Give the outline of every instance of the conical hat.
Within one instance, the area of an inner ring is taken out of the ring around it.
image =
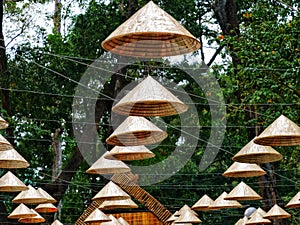
[[[118,221],[121,225],[129,225],[129,224],[126,220],[121,217],[120,218],[119,216]]]
[[[13,147],[0,133],[0,151],[4,151],[12,149]]]
[[[114,159],[126,161],[135,160],[140,160],[155,157],[155,154],[148,149],[144,146],[115,146],[105,157],[105,158],[110,159]]]
[[[183,210],[180,215],[177,220],[174,221],[175,224],[180,223],[200,223],[202,222],[194,213],[189,210]]]
[[[24,191],[29,189],[22,181],[17,178],[14,174],[9,171],[7,173],[0,178],[0,192],[17,192]]]
[[[217,210],[225,208],[239,208],[243,206],[237,201],[233,200],[225,200],[225,198],[227,195],[226,191],[225,193],[224,191],[214,202],[213,204],[208,207],[212,210]]]
[[[110,152],[106,152],[85,172],[92,174],[110,174],[123,173],[130,172],[130,169],[126,164],[119,160],[110,160],[105,158],[105,155],[109,153]]]
[[[251,141],[238,152],[232,159],[232,160],[243,163],[254,163],[261,164],[265,163],[278,161],[282,159],[282,155],[271,147],[269,146],[264,146],[256,144],[253,141],[254,139]]]
[[[121,25],[102,42],[102,47],[108,51],[121,55],[149,58],[159,58],[169,56],[184,54],[195,51],[201,47],[200,42],[178,22],[174,18],[164,11],[151,1],[147,4]]]
[[[59,220],[55,220],[51,225],[63,225]]]
[[[248,177],[261,176],[266,174],[267,173],[256,164],[242,163],[234,162],[223,174],[223,176],[228,177]]]
[[[185,112],[189,107],[186,105],[176,97],[162,85],[150,76],[149,76],[145,79],[119,101],[116,105],[111,108],[113,112],[125,115],[136,116],[169,116]]]
[[[265,224],[271,224],[271,221],[268,219],[263,218],[261,214],[257,213],[256,214],[254,213],[252,217],[251,215],[251,217],[246,223],[246,225],[250,225]]]
[[[171,222],[177,220],[179,216],[180,215],[178,211],[177,211],[169,217],[166,222]]]
[[[43,196],[47,199],[47,203],[56,203],[57,201],[49,194],[44,190],[42,188],[38,188],[37,191]]]
[[[292,121],[283,115],[279,117],[270,125],[255,139],[254,138],[254,143],[267,146],[290,146],[299,145],[300,143],[300,127]]]
[[[253,189],[243,182],[241,182],[223,199],[228,200],[235,200],[239,201],[248,200],[259,200],[263,198],[257,194]]]
[[[185,204],[182,208],[181,207],[179,211],[178,211],[180,215],[184,212],[187,211],[191,212],[192,213],[197,216],[198,214],[194,211],[187,205]]]
[[[111,181],[105,185],[92,199],[93,200],[100,200],[98,199],[107,200],[117,200],[126,199],[130,199],[130,196],[124,191],[116,184]]]
[[[33,204],[40,204],[45,203],[49,200],[47,198],[43,196],[43,195],[30,185],[28,185],[28,190],[20,192],[12,201],[12,202],[16,203]]]
[[[124,199],[122,200],[105,200],[99,207],[99,209],[104,210],[116,209],[123,208],[138,208],[138,205],[135,203],[130,199]]]
[[[6,129],[8,127],[9,123],[1,117],[0,118],[0,129]]]
[[[18,222],[25,223],[41,223],[46,221],[45,219],[32,209],[30,210],[34,212],[37,214],[37,215],[33,217],[24,218],[20,218],[18,221]]]
[[[209,206],[213,204],[214,201],[207,195],[206,194],[200,198],[192,207],[193,210],[206,211],[210,210],[209,207]]]
[[[27,207],[27,206],[22,203],[12,211],[7,218],[12,219],[18,219],[22,217],[33,217],[37,215],[37,213],[30,211],[32,210]]]
[[[0,151],[0,168],[12,169],[21,168],[25,168],[29,167],[30,164],[14,149],[12,147],[11,149],[4,151]]]
[[[248,219],[245,215],[243,218],[239,219],[237,223],[234,224],[236,225],[246,225],[247,221],[248,223]]]
[[[286,206],[288,208],[296,208],[300,207],[300,192],[298,192],[288,203]]]
[[[107,216],[100,210],[99,209],[95,209],[84,221],[85,223],[96,222],[102,222],[111,221],[111,219]]]
[[[44,204],[39,204],[35,209],[36,212],[43,213],[53,213],[58,211],[58,209],[51,203],[46,203]]]
[[[163,131],[148,120],[143,117],[129,116],[125,120],[106,140],[107,143],[111,145],[124,146],[136,146],[140,145],[153,144],[161,141],[165,139],[168,135],[165,131]]]
[[[276,204],[262,217],[270,219],[283,219],[291,217],[292,216]]]
[[[258,213],[262,216],[264,216],[266,213],[264,210],[259,207],[250,217],[251,217]]]

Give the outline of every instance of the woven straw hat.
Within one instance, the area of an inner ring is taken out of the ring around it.
[[[243,182],[241,182],[223,199],[228,200],[235,200],[239,201],[250,200],[259,200],[263,198],[257,194],[253,189]]]
[[[270,125],[255,139],[254,138],[254,143],[267,146],[290,146],[299,145],[300,143],[300,127],[292,121],[283,115],[279,117]]]
[[[180,212],[180,216],[174,221],[175,224],[182,223],[200,223],[202,222],[192,211],[188,210],[182,210],[184,211]]]
[[[6,129],[8,127],[9,123],[1,117],[0,118],[0,129]]]
[[[51,203],[46,203],[44,204],[39,204],[35,209],[36,212],[43,213],[53,213],[58,211],[58,209]]]
[[[296,208],[300,207],[300,190],[288,203],[286,206],[288,208]]]
[[[262,217],[270,219],[274,219],[278,220],[279,219],[283,219],[291,217],[291,215],[276,204]]]
[[[38,191],[30,185],[28,185],[28,188],[30,189],[21,192],[11,201],[15,203],[33,204],[40,204],[45,203],[49,200],[45,197]]]
[[[266,213],[264,210],[259,207],[250,217],[251,217],[258,213],[262,216],[264,216]]]
[[[34,212],[25,205],[22,202],[20,205],[13,210],[7,218],[12,219],[18,219],[22,217],[33,217],[37,215],[38,214]]]
[[[124,146],[137,146],[142,145],[153,144],[161,141],[165,139],[168,135],[165,131],[163,131],[148,120],[143,117],[129,116],[125,120],[110,136],[110,137],[106,139],[106,142],[111,145]]]
[[[184,54],[195,51],[201,47],[200,42],[178,22],[174,18],[164,11],[151,1],[147,4],[121,25],[102,42],[102,47],[108,51],[121,55],[149,58],[159,58],[169,56]]]
[[[47,199],[47,203],[56,203],[57,201],[49,194],[44,190],[42,188],[38,188],[37,191],[43,196]]]
[[[265,163],[278,161],[282,159],[282,155],[271,147],[269,146],[264,146],[256,144],[252,141],[255,139],[253,139],[236,154],[232,159],[233,160],[238,162],[247,163],[254,163],[261,164]]]
[[[116,209],[125,208],[138,208],[138,205],[135,203],[130,199],[124,199],[122,200],[105,200],[99,207],[99,209],[106,210]]]
[[[45,219],[32,209],[31,210],[31,211],[36,213],[37,215],[33,217],[24,218],[20,218],[18,221],[18,222],[25,223],[41,223],[46,221]]]
[[[235,225],[246,225],[247,221],[248,223],[248,219],[245,215],[244,217],[238,220],[236,224],[235,222]]]
[[[0,133],[0,151],[4,151],[12,149],[13,147]]]
[[[209,207],[209,206],[213,204],[214,201],[207,195],[206,194],[200,198],[192,207],[193,210],[202,211],[206,211],[210,210]]]
[[[111,219],[107,216],[100,210],[99,209],[95,209],[84,221],[84,222],[90,224],[88,223],[97,222],[102,222],[111,221]]]
[[[223,176],[228,177],[248,177],[261,176],[266,174],[267,173],[256,164],[242,163],[234,162],[223,174]]]
[[[197,216],[199,215],[194,211],[187,205],[186,204],[178,211],[180,216],[183,212],[188,211],[192,213]]]
[[[123,173],[130,172],[130,169],[126,164],[119,160],[110,160],[105,158],[105,155],[110,153],[108,152],[106,152],[85,172],[92,174],[110,174]]]
[[[271,221],[268,219],[263,218],[263,216],[262,215],[258,213],[254,213],[251,217],[246,223],[246,225],[250,225],[265,224],[271,224]]]
[[[29,167],[30,164],[14,149],[12,147],[10,150],[2,151],[0,151],[0,168],[12,169],[21,168],[25,168]]]
[[[149,76],[139,84],[125,96],[114,106],[112,108],[113,112],[125,115],[136,116],[169,116],[185,112],[189,107],[186,105],[176,97],[168,90],[158,82],[150,76]]]
[[[0,178],[0,192],[17,192],[24,191],[29,189],[22,181],[17,178],[14,174],[9,171],[7,173]]]
[[[144,146],[115,146],[105,157],[105,158],[110,159],[116,159],[125,161],[136,160],[140,160],[150,158],[156,157],[154,156],[156,155]]]
[[[51,225],[63,225],[59,220],[55,220]]]
[[[178,219],[179,214],[180,215],[178,211],[177,211],[169,217],[166,222],[172,222]]]
[[[92,199],[93,200],[117,200],[126,199],[130,199],[130,196],[124,191],[116,184],[111,181],[105,185]]]
[[[121,217],[120,218],[119,216],[118,221],[121,225],[129,225],[129,224],[126,220]]]
[[[209,206],[210,210],[217,210],[225,208],[241,208],[242,206],[238,201],[232,200],[225,200],[225,198],[227,195],[226,191],[225,193],[224,191],[214,202],[213,204]]]

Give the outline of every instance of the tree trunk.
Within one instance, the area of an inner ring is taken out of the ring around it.
[[[61,0],[55,0],[55,6],[53,18],[54,28],[56,34],[61,34],[61,15],[62,5]]]

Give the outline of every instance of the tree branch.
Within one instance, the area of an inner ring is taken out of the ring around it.
[[[214,54],[208,63],[207,66],[210,67],[212,63],[213,63],[217,56],[222,50],[224,47],[224,45],[220,45],[219,47]]]

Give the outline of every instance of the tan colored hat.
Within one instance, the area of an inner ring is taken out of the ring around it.
[[[300,190],[288,203],[286,206],[288,208],[296,208],[300,207]]]
[[[266,174],[267,173],[256,164],[242,163],[234,162],[223,174],[223,176],[228,177],[248,177],[261,176]]]
[[[129,225],[129,224],[126,220],[121,217],[120,218],[119,216],[118,221],[121,225]]]
[[[14,174],[9,171],[7,173],[0,178],[0,192],[17,192],[24,191],[29,189],[22,181],[17,178]]]
[[[262,216],[264,216],[266,213],[264,210],[259,207],[254,213],[253,211],[253,214],[249,217],[251,217],[257,213],[258,213]]]
[[[38,188],[37,191],[43,196],[47,199],[47,203],[56,203],[57,201],[49,194],[44,190],[42,188]]]
[[[197,216],[199,215],[194,211],[187,205],[186,204],[182,207],[181,207],[179,211],[178,211],[180,215],[185,211],[188,211],[192,213]]]
[[[0,118],[0,129],[6,129],[8,127],[9,123],[1,117]]]
[[[153,78],[149,76],[139,84],[125,96],[114,106],[112,108],[113,112],[125,115],[136,116],[169,116],[179,114],[185,112],[189,107],[186,105],[176,97],[168,90]]]
[[[178,22],[174,18],[164,11],[151,1],[147,4],[121,25],[102,42],[102,47],[108,51],[121,55],[148,58],[158,58],[189,53],[195,51],[201,47],[200,42]]]
[[[45,203],[49,200],[47,198],[43,196],[43,195],[30,185],[28,185],[28,188],[30,189],[21,192],[11,201],[15,203],[33,204],[40,204]]]
[[[0,168],[12,169],[19,168],[25,168],[29,167],[30,164],[14,149],[12,147],[11,149],[4,151],[0,151]]]
[[[267,146],[290,146],[299,145],[300,143],[300,127],[292,121],[283,115],[279,117],[270,125],[255,139],[254,138],[254,143]]]
[[[126,164],[119,160],[110,160],[105,158],[105,155],[110,153],[109,152],[106,152],[85,172],[92,174],[109,174],[124,173],[129,172],[131,171],[129,167]]]
[[[100,200],[98,199],[107,200],[117,200],[126,199],[130,199],[130,196],[124,191],[116,184],[113,182],[111,181],[105,185],[92,199],[93,200]]]
[[[263,218],[263,216],[262,215],[258,213],[254,213],[251,217],[246,223],[246,225],[250,225],[265,224],[271,224],[271,221],[268,219]]]
[[[46,203],[44,204],[39,204],[35,209],[36,212],[43,213],[53,213],[58,211],[58,209],[51,203]]]
[[[262,217],[270,219],[274,219],[278,220],[279,219],[283,219],[291,217],[292,216],[276,204]]]
[[[99,207],[99,209],[104,210],[118,209],[123,208],[138,208],[138,205],[135,203],[130,199],[124,199],[122,200],[105,200]]]
[[[278,161],[282,159],[282,155],[271,147],[269,146],[264,146],[256,144],[253,141],[254,139],[251,141],[238,152],[232,159],[232,160],[243,163],[254,163],[261,164],[265,163]]]
[[[137,146],[142,145],[153,144],[161,141],[165,139],[168,135],[165,131],[163,131],[148,120],[143,117],[133,116],[128,116],[125,120],[106,140],[107,143],[111,145],[124,146]]]
[[[242,181],[223,199],[228,200],[235,200],[239,201],[250,200],[259,200],[263,198],[257,194],[254,190]]]
[[[37,213],[30,211],[32,210],[27,207],[27,206],[22,203],[12,211],[7,218],[12,219],[18,219],[22,217],[33,217],[37,215]]]
[[[209,207],[209,206],[213,204],[214,201],[207,195],[206,194],[200,198],[192,207],[193,210],[202,211],[206,211],[210,210]]]
[[[13,147],[0,133],[0,151],[4,151],[12,149]]]
[[[51,225],[63,225],[59,220],[55,220]]]
[[[45,219],[32,209],[31,210],[31,211],[36,213],[37,215],[33,217],[24,218],[20,218],[18,221],[18,222],[25,223],[41,223],[46,221]]]
[[[177,220],[179,216],[180,215],[178,211],[177,211],[169,217],[166,222],[171,222]]]
[[[183,210],[180,212],[180,216],[174,221],[175,224],[182,223],[201,223],[202,221],[190,210]]]
[[[217,210],[225,208],[241,208],[242,206],[238,201],[232,200],[225,200],[225,198],[227,195],[226,191],[225,193],[224,191],[214,202],[213,204],[209,206],[210,210]]]
[[[111,221],[111,219],[107,216],[100,210],[99,209],[95,209],[84,221],[84,222],[90,224],[88,223],[97,222],[102,222]]]
[[[114,159],[126,161],[135,160],[140,160],[150,158],[156,157],[154,156],[156,155],[144,146],[115,146],[105,157],[105,158],[110,159]]]
[[[238,220],[236,224],[235,222],[235,225],[246,225],[247,221],[248,223],[248,219],[245,215],[244,217]]]

